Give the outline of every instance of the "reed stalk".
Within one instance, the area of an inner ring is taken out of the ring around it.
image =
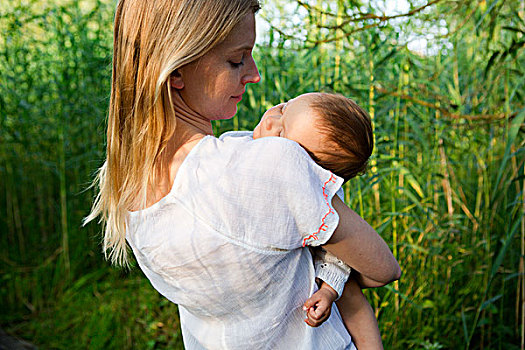
[[[375,98],[374,75],[374,64],[372,52],[369,51],[368,66],[369,81],[368,82],[368,103],[369,107],[368,111],[371,119],[372,125],[372,129],[375,130]],[[380,204],[380,189],[379,182],[375,182],[373,186],[374,200],[375,210],[378,215],[381,209]],[[376,175],[378,171],[376,158],[372,158],[370,162],[370,170],[372,175]],[[376,137],[374,132],[374,144],[376,144]]]

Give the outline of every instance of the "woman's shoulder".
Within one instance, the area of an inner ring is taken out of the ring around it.
[[[199,163],[199,167],[212,168],[214,172],[218,172],[222,170],[230,172],[234,170],[238,167],[245,168],[247,165],[253,167],[253,176],[258,168],[264,170],[269,167],[282,167],[286,165],[289,168],[317,167],[317,164],[313,161],[305,150],[297,143],[289,139],[277,137],[267,137],[254,140],[250,131],[234,131],[224,133],[219,138],[211,137],[207,138],[191,158],[189,165]]]
[[[196,163],[188,163],[184,173],[184,186],[179,193],[185,203],[192,208],[198,208],[197,215],[215,229],[253,246],[286,249],[296,248],[307,242],[310,236],[316,239],[320,227],[325,231],[325,224],[335,224],[338,219],[331,209],[330,200],[343,183],[341,179],[316,164],[299,144],[287,139],[275,137],[269,137],[253,140],[250,135],[232,134],[208,140],[209,144],[202,147],[193,159]]]
[[[303,149],[296,143],[287,139],[272,137],[254,140],[248,135],[232,134],[217,138],[209,136],[202,140],[191,152],[180,167],[169,195],[152,208],[156,222],[165,217],[162,213],[180,211],[187,217],[191,217],[229,238],[252,247],[263,249],[293,249],[305,244],[309,244],[309,240],[327,241],[321,236],[329,236],[331,226],[338,220],[330,205],[330,199],[341,186],[342,180],[314,163]]]
[[[281,163],[292,160],[315,164],[306,151],[296,142],[282,137],[265,137],[254,140],[252,131],[236,131],[232,132],[227,132],[221,135],[217,140],[224,149],[229,149],[235,152],[241,159],[264,164],[268,162],[271,164]],[[295,162],[289,165],[294,166]]]
[[[186,164],[182,177],[186,176],[193,183],[192,188],[201,187],[211,179],[215,177],[217,185],[222,183],[239,188],[244,184],[248,186],[254,186],[262,191],[265,189],[271,191],[298,189],[302,186],[323,183],[330,179],[336,179],[335,183],[343,181],[339,178],[313,161],[306,151],[296,142],[285,138],[277,137],[266,137],[253,140],[251,132],[228,132],[217,138],[209,137],[191,157]]]

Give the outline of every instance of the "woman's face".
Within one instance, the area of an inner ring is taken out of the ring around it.
[[[252,55],[252,51],[255,41],[255,19],[253,14],[248,14],[231,32],[224,41],[200,58],[178,69],[181,85],[172,84],[172,86],[178,88],[186,104],[196,112],[210,120],[225,119],[233,117],[237,111],[237,104],[241,101],[247,83],[256,83],[260,81],[260,76]]]

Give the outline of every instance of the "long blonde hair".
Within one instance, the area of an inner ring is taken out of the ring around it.
[[[99,170],[93,184],[98,190],[91,212],[84,220],[85,224],[99,216],[103,227],[103,250],[107,259],[118,265],[128,265],[128,254],[126,242],[126,219],[129,210],[138,203],[140,207],[145,207],[148,187],[156,183],[155,175],[165,166],[160,160],[168,142],[174,134],[176,123],[172,99],[168,83],[170,75],[178,68],[199,58],[224,39],[246,14],[255,13],[259,8],[259,0],[168,0],[158,1],[120,0],[116,9],[114,29],[114,48],[111,95],[108,116],[106,161]]]

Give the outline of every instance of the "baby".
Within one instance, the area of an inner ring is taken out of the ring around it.
[[[297,142],[302,146],[316,163],[347,181],[366,170],[367,162],[373,150],[373,137],[371,121],[367,113],[353,101],[341,95],[322,93],[308,93],[271,108],[266,112],[253,132],[253,139],[270,136],[284,137]],[[318,291],[313,294],[305,303],[303,307],[307,315],[305,322],[311,326],[319,326],[329,317],[332,305],[335,300],[346,327],[351,334],[355,344],[360,349],[383,349],[376,319],[371,308],[356,281],[349,278],[351,268],[331,254],[317,247],[313,251],[317,280],[322,281]]]

